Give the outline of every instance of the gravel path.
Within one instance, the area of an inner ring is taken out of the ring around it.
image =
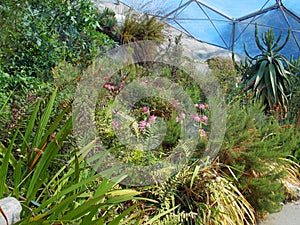
[[[298,201],[294,203],[289,203],[283,206],[282,210],[281,211],[277,213],[269,214],[266,219],[266,220],[260,222],[259,225],[300,225],[300,201]]]

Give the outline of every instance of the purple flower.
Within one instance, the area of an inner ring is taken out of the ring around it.
[[[153,115],[151,115],[148,120],[150,122],[155,121],[157,117]]]
[[[119,88],[119,90],[123,90],[124,89],[124,85],[122,83]]]

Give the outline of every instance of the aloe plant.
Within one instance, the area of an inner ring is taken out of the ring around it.
[[[253,93],[256,99],[261,101],[266,107],[266,112],[276,111],[282,117],[286,115],[288,109],[289,97],[292,87],[291,79],[292,75],[292,66],[288,60],[280,51],[284,48],[288,41],[290,36],[290,30],[287,32],[289,33],[281,45],[282,31],[275,41],[275,35],[272,29],[270,29],[262,34],[261,40],[259,39],[257,24],[255,30],[255,38],[256,44],[261,53],[253,57],[252,58],[246,49],[246,44],[244,47],[247,57],[244,66],[238,68],[242,70],[243,77],[242,79],[246,86],[246,91],[252,90]]]

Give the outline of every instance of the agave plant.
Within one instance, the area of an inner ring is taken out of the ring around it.
[[[246,50],[246,44],[244,47],[247,57],[245,64],[242,68],[243,80],[246,86],[246,91],[252,90],[253,93],[257,100],[261,100],[266,107],[266,112],[276,111],[281,117],[286,116],[289,96],[291,92],[292,84],[291,80],[292,74],[292,68],[293,66],[284,55],[280,54],[280,51],[284,48],[288,41],[290,36],[290,31],[289,29],[288,34],[283,43],[280,46],[282,35],[282,30],[275,41],[275,35],[272,29],[270,29],[262,34],[262,42],[259,38],[257,24],[255,30],[255,36],[256,44],[261,53],[252,58]]]

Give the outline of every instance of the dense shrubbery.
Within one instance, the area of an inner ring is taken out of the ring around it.
[[[77,86],[88,66],[93,63],[96,55],[103,54],[114,45],[141,40],[150,40],[163,41],[163,24],[153,17],[139,17],[128,14],[122,27],[118,25],[112,11],[106,9],[100,14],[88,0],[5,1],[0,5],[2,31],[0,35],[0,84],[2,88],[0,92],[0,197],[11,195],[19,199],[23,206],[22,223],[88,224],[215,224],[223,223],[234,224],[255,224],[256,217],[279,210],[281,202],[292,196],[284,182],[292,181],[299,186],[299,168],[288,160],[292,159],[298,164],[300,159],[300,138],[293,126],[281,126],[276,118],[264,114],[264,109],[249,96],[243,93],[244,85],[240,83],[240,73],[235,70],[231,61],[226,59],[214,58],[206,61],[226,92],[227,108],[227,128],[219,156],[211,165],[203,162],[201,158],[210,130],[210,112],[206,97],[196,83],[187,73],[173,66],[156,64],[150,62],[140,63],[123,68],[104,84],[99,96],[95,115],[98,133],[105,147],[123,162],[138,165],[151,165],[165,158],[178,144],[182,123],[186,117],[191,117],[200,137],[194,155],[184,168],[169,179],[156,185],[131,189],[118,183],[126,177],[122,175],[110,181],[102,177],[112,172],[107,170],[98,175],[84,159],[87,153],[95,146],[94,141],[78,148],[71,134],[73,114],[70,107]],[[115,131],[121,127],[113,120],[110,108],[117,95],[134,80],[148,76],[164,77],[181,86],[193,101],[197,114],[193,115],[184,115],[177,110],[179,102],[169,102],[165,99],[154,97],[142,98],[131,107],[130,115],[137,120],[129,126],[132,134],[142,139],[151,136],[151,127],[160,116],[166,120],[165,134],[160,145],[152,151],[144,151],[137,146],[133,151],[120,143]],[[299,93],[296,85],[290,103],[291,117],[294,122],[299,106]],[[175,44],[170,42],[168,47],[178,56],[181,52],[180,37],[175,37]],[[298,73],[299,61],[293,61],[295,73]]]
[[[0,49],[1,59],[0,63],[4,70],[12,75],[19,75],[32,76],[47,79],[51,78],[51,70],[60,60],[65,60],[75,65],[85,68],[98,53],[105,47],[113,46],[114,42],[105,34],[96,30],[100,28],[100,23],[101,15],[89,0],[72,1],[54,0],[39,2],[41,1],[4,1],[1,6],[1,15],[7,15],[0,19],[5,25],[1,35],[2,40]]]
[[[273,212],[281,208],[280,204],[285,198],[283,185],[281,180],[285,175],[283,170],[274,168],[279,168],[281,164],[286,162],[279,159],[285,158],[292,154],[298,147],[298,141],[293,129],[282,129],[276,119],[268,118],[263,114],[263,110],[256,105],[250,105],[244,108],[240,107],[239,102],[229,107],[228,114],[228,119],[226,133],[222,149],[219,155],[220,161],[232,168],[237,178],[237,186],[246,198],[255,209],[257,213]]]

